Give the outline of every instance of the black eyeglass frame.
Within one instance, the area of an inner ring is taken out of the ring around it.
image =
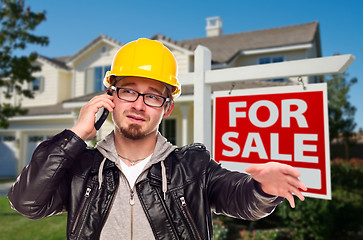
[[[145,93],[143,94],[133,89],[120,87],[111,86],[110,88],[112,91],[116,91],[117,97],[122,100],[129,102],[136,102],[141,95],[142,95],[144,104],[150,107],[154,107],[159,108],[163,107],[165,103],[171,101],[171,99],[166,97],[164,97],[160,95],[148,93]],[[120,89],[124,89],[132,91],[138,94],[135,100],[131,101],[132,100],[129,100],[119,97],[119,91]],[[145,94],[146,96],[148,95],[155,96],[159,97],[163,99],[163,101],[160,106],[156,106],[148,104],[145,101]]]

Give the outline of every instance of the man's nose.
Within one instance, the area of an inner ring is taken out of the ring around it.
[[[133,102],[132,106],[137,110],[145,110],[146,106],[144,102],[143,97],[142,95],[139,95],[138,99],[134,102]]]

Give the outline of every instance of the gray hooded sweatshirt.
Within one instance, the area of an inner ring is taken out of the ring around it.
[[[119,186],[115,195],[114,201],[101,233],[100,238],[102,240],[117,239],[123,240],[138,239],[155,239],[149,222],[142,207],[135,190],[135,186],[131,189],[130,185],[124,174],[122,172],[119,158],[114,143],[114,133],[112,132],[102,141],[98,143],[96,147],[104,157],[99,170],[99,181],[101,186],[102,180],[102,172],[104,163],[107,159],[115,163],[121,172]],[[156,145],[151,158],[138,178],[137,178],[136,183],[145,178],[147,174],[147,170],[154,164],[161,162],[163,181],[162,185],[164,196],[167,189],[166,170],[163,162],[165,159],[176,147],[169,142],[158,132]]]

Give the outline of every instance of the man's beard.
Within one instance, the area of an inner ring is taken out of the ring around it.
[[[145,133],[141,131],[141,126],[136,124],[130,124],[127,128],[121,127],[120,126],[119,130],[124,137],[134,140],[138,140],[144,137],[145,137]]]

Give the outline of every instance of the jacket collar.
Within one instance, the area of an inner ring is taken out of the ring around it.
[[[100,165],[104,157],[103,157],[101,153],[97,151],[97,155],[96,153],[95,155],[91,171],[91,173],[98,173]],[[106,160],[103,168],[104,170],[112,168],[117,166],[116,165],[114,162],[113,162],[109,160]]]
[[[162,180],[162,175],[161,164],[154,164],[150,169],[150,170],[148,173],[148,177],[151,181],[155,181],[161,182]],[[173,153],[170,153],[169,155],[164,161],[165,166],[166,170],[167,183],[170,184],[171,182],[171,178],[172,160],[171,162]]]

